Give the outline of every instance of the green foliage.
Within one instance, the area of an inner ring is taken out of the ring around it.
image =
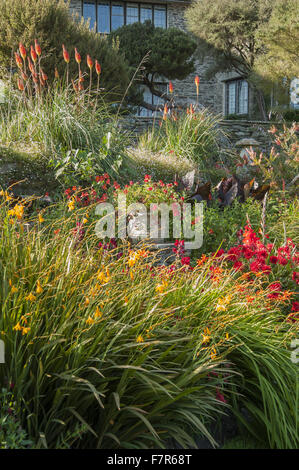
[[[267,53],[260,57],[256,64],[256,72],[268,81],[280,83],[280,86],[289,87],[290,81],[294,78],[299,76],[299,7],[298,0],[275,0],[273,10],[269,22],[259,31],[259,37]]]
[[[186,16],[191,31],[209,48],[215,52],[216,59],[221,57],[221,70],[225,70],[225,63],[227,70],[235,69],[242,75],[247,75],[252,69],[256,57],[261,51],[256,36],[257,32],[261,26],[267,23],[273,4],[272,0],[217,0],[212,3],[207,0],[196,0],[187,11]]]
[[[65,65],[62,53],[62,43],[67,48],[71,59],[69,66],[71,76],[77,74],[78,67],[74,59],[74,46],[78,49],[82,57],[82,72],[87,71],[86,58],[87,54],[98,60],[102,67],[101,86],[106,90],[106,98],[110,100],[120,98],[128,84],[128,71],[122,59],[115,48],[111,47],[106,39],[90,30],[87,25],[73,20],[70,14],[68,5],[62,0],[0,0],[1,13],[0,22],[0,63],[8,69],[13,65],[15,68],[13,53],[18,50],[19,42],[23,43],[28,51],[36,38],[40,44],[43,51],[47,50],[47,55],[40,63],[51,81],[54,77],[54,70],[56,66],[62,77],[65,71]]]
[[[173,116],[162,121],[158,130],[155,126],[139,138],[139,148],[146,149],[156,152],[162,151],[173,154],[177,157],[187,158],[190,162],[195,163],[200,171],[205,174],[210,174],[215,172],[215,164],[218,159],[217,155],[219,150],[219,139],[221,132],[217,126],[221,118],[214,115],[207,110],[201,110],[203,111],[184,113],[177,116]]]
[[[17,407],[14,397],[13,393],[5,388],[0,391],[0,449],[25,449],[32,446],[32,441],[27,438],[26,432],[22,428],[20,424],[20,411]]]
[[[187,9],[186,16],[189,28],[199,39],[199,49],[201,53],[210,55],[214,57],[214,62],[208,71],[207,76],[213,76],[216,72],[231,71],[235,71],[245,78],[250,80],[257,94],[259,109],[262,119],[267,120],[266,114],[264,98],[260,84],[256,80],[252,80],[252,73],[256,59],[264,52],[263,46],[258,38],[258,31],[268,22],[273,6],[273,0],[217,0],[211,3],[209,0],[197,0]]]
[[[144,23],[136,23],[124,26],[112,32],[109,36],[109,41],[113,44],[117,43],[119,50],[124,56],[130,67],[132,75],[143,60],[142,66],[138,74],[138,80],[143,84],[149,87],[153,91],[155,90],[154,83],[155,78],[178,79],[182,79],[186,77],[194,71],[194,61],[192,57],[196,48],[196,43],[190,35],[181,30],[174,28],[165,29],[154,26],[149,20]]]

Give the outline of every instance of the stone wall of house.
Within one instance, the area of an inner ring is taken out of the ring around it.
[[[196,69],[195,73],[187,77],[186,79],[173,81],[174,88],[176,96],[178,96],[180,101],[196,103],[197,98],[196,93],[196,88],[194,83],[194,79],[197,74],[200,78],[199,99],[199,103],[203,106],[208,108],[219,114],[224,112],[223,108],[224,98],[224,88],[223,83],[219,81],[216,77],[210,80],[205,79],[205,74],[207,70],[213,62],[212,58],[205,57],[204,60],[197,59],[195,62]],[[186,22],[184,17],[185,11],[188,5],[183,5],[180,3],[171,3],[167,5],[167,21],[168,27],[175,27],[185,31],[187,31]]]
[[[196,88],[194,83],[194,79],[197,74],[200,77],[199,102],[202,106],[207,107],[219,114],[223,112],[223,104],[224,100],[223,95],[223,83],[215,78],[211,80],[206,80],[204,74],[211,64],[212,62],[212,58],[206,58],[202,61],[199,59],[196,60],[196,72],[183,80],[177,80],[173,81],[175,96],[178,102],[189,103],[196,104],[197,100],[196,92]],[[184,13],[187,6],[180,2],[176,3],[170,2],[167,5],[167,21],[168,27],[175,27],[187,31],[186,24],[184,17]],[[81,16],[82,12],[82,5],[81,0],[71,0],[70,5],[70,9],[72,14]]]

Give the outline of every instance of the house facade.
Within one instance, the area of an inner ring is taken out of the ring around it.
[[[97,32],[107,34],[125,24],[130,24],[138,21],[143,22],[150,19],[156,26],[165,28],[174,27],[187,31],[184,15],[186,9],[191,3],[187,0],[162,0],[154,1],[143,0],[139,1],[107,0],[70,0],[71,13],[90,21],[90,28],[96,28]],[[218,74],[210,80],[205,79],[205,73],[213,62],[212,58],[206,57],[202,60],[196,59],[196,72],[183,80],[173,81],[176,99],[180,102],[191,103],[196,103],[196,88],[194,84],[194,79],[197,74],[200,78],[199,103],[216,113],[221,114],[225,117],[230,115],[251,118],[254,112],[254,102],[253,95],[247,81],[243,79],[235,73]],[[144,100],[154,105],[159,105],[159,98],[152,96],[149,90],[144,89]],[[151,116],[153,112],[142,108],[139,112],[141,116]],[[160,82],[159,87],[167,92],[168,83]]]

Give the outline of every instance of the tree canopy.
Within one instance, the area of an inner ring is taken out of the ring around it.
[[[259,38],[265,47],[266,53],[259,57],[256,63],[256,72],[267,80],[274,82],[284,80],[290,81],[294,78],[299,77],[299,0],[276,0],[272,12],[269,22],[259,31]]]
[[[124,56],[129,65],[132,74],[135,72],[137,67],[142,63],[137,76],[139,83],[147,86],[155,96],[161,96],[166,99],[171,99],[160,92],[155,86],[155,80],[165,78],[170,80],[179,79],[183,79],[195,70],[193,55],[196,48],[197,44],[190,34],[178,29],[174,28],[165,29],[154,26],[149,20],[143,23],[136,23],[119,28],[109,35],[109,40],[113,44],[117,43],[119,50]],[[143,101],[142,105],[151,109],[151,106],[147,106]]]
[[[211,75],[220,72],[233,70],[248,79],[254,68],[257,57],[258,57],[266,51],[258,36],[259,30],[268,23],[273,7],[273,0],[215,0],[211,3],[210,0],[195,0],[185,14],[189,28],[199,40],[200,49],[205,53],[212,54],[215,59],[214,67],[210,70]],[[261,94],[260,95],[260,110],[264,117],[266,117]]]

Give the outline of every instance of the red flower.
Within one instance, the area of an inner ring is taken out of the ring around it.
[[[20,56],[16,51],[15,54],[15,60],[18,67],[18,68],[22,68],[23,65],[22,60]]]
[[[18,78],[18,87],[20,91],[24,91],[24,83],[22,79]]]
[[[292,280],[296,282],[296,284],[299,284],[299,272],[295,272],[295,270],[292,275]]]
[[[87,64],[90,70],[91,70],[93,66],[93,62],[92,58],[88,55],[87,56]]]
[[[79,64],[81,63],[81,56],[78,51],[76,47],[75,50],[75,59],[78,65]]]
[[[296,301],[292,303],[292,307],[291,311],[294,312],[299,312],[299,302],[297,301]]]
[[[19,50],[21,55],[23,59],[24,60],[25,60],[27,52],[26,53],[26,49],[22,43],[20,43],[19,46]]]
[[[282,287],[280,282],[275,282],[269,285],[269,289],[273,291],[280,291]]]
[[[101,66],[97,60],[96,59],[95,66],[95,67],[97,75],[100,75],[101,73]]]
[[[190,257],[184,257],[181,259],[181,263],[184,265],[189,265],[190,263]]]
[[[174,90],[172,82],[170,80],[169,85],[169,93],[171,93],[172,94]]]
[[[278,260],[278,257],[273,255],[274,256],[270,256],[270,263],[275,264],[277,264]]]
[[[36,39],[35,40],[35,51],[38,56],[41,56],[41,48]]]
[[[233,265],[233,268],[238,271],[238,270],[242,270],[244,268],[244,264],[240,261],[236,261]]]
[[[37,59],[37,54],[33,46],[31,44],[31,57],[33,62],[36,63]]]
[[[70,58],[68,53],[64,45],[62,45],[63,51],[63,57],[64,59],[67,64],[70,62]]]

